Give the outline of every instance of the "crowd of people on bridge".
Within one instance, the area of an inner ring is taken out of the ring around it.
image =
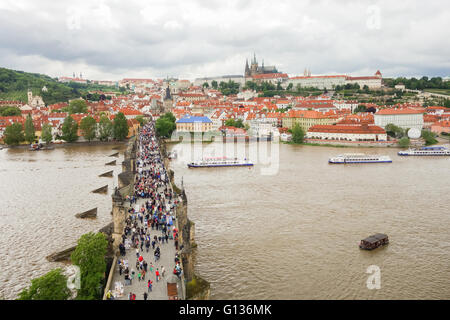
[[[144,289],[142,295],[146,301],[154,287],[155,283],[151,278],[158,282],[165,277],[165,266],[155,267],[164,252],[163,248],[171,242],[176,252],[183,247],[178,247],[179,239],[178,230],[175,226],[175,211],[178,201],[178,197],[172,189],[162,158],[158,141],[155,135],[154,123],[148,123],[142,129],[138,138],[138,148],[136,156],[136,176],[133,195],[128,198],[130,205],[129,214],[126,220],[121,244],[119,245],[120,259],[118,259],[119,269],[119,274],[124,277],[125,285],[132,285],[136,281],[141,282]],[[180,279],[182,272],[178,252],[173,260],[175,265],[172,272]],[[135,251],[136,265],[130,265],[130,250]],[[136,300],[136,293],[130,292],[127,299]],[[144,254],[149,260],[144,259]]]

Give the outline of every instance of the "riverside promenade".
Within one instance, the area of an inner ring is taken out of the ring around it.
[[[115,300],[129,300],[131,294],[135,295],[135,300],[144,300],[145,292],[148,300],[165,300],[169,299],[167,286],[169,282],[176,285],[178,293],[178,298],[183,298],[182,272],[181,265],[176,259],[178,252],[183,247],[178,247],[178,236],[177,221],[175,215],[177,204],[181,199],[173,190],[166,171],[155,132],[154,125],[150,122],[140,131],[136,156],[136,173],[132,198],[127,200],[125,224],[119,249],[120,253],[114,266],[108,296],[113,296]],[[148,280],[152,280],[152,290],[148,289]],[[146,269],[145,276],[139,279],[139,275]],[[157,271],[160,276],[157,280]]]

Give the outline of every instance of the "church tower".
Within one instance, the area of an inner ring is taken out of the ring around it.
[[[251,74],[250,75],[250,70],[248,62],[248,59],[246,59],[245,71],[244,73],[245,77],[249,77]]]
[[[32,92],[29,88],[27,93],[28,99],[28,105],[32,106],[31,105],[32,102],[33,96]]]
[[[258,74],[258,63],[256,59],[256,55],[254,52],[254,57],[252,62],[251,65],[250,69],[251,73],[252,76]]]

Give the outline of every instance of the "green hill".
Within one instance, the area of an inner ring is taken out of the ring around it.
[[[57,81],[57,80],[45,75],[33,73],[28,73],[21,71],[16,71],[4,68],[0,68],[0,99],[5,100],[17,100],[27,102],[27,93],[28,89],[32,89],[33,95],[40,95],[46,104],[52,104],[58,102],[66,101],[69,99],[77,98],[81,95],[79,91]],[[45,85],[48,90],[46,93],[41,91]]]
[[[59,102],[66,102],[70,99],[72,99],[86,96],[89,90],[122,91],[120,92],[126,91],[122,88],[121,90],[113,87],[109,87],[93,84],[63,83],[58,82],[56,78],[52,78],[46,75],[34,73],[29,73],[21,71],[17,71],[4,68],[0,68],[0,100],[18,100],[27,103],[27,93],[28,89],[32,89],[33,95],[40,95],[47,105]],[[42,89],[44,86],[49,90],[43,93]]]

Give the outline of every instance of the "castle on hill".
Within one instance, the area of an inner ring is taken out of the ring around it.
[[[245,72],[244,74],[246,78],[251,77],[256,75],[267,74],[278,73],[278,71],[275,66],[264,66],[264,61],[263,59],[262,64],[260,67],[256,59],[256,55],[255,53],[252,62],[251,60],[251,64],[249,67],[248,60],[247,58],[245,68]]]

